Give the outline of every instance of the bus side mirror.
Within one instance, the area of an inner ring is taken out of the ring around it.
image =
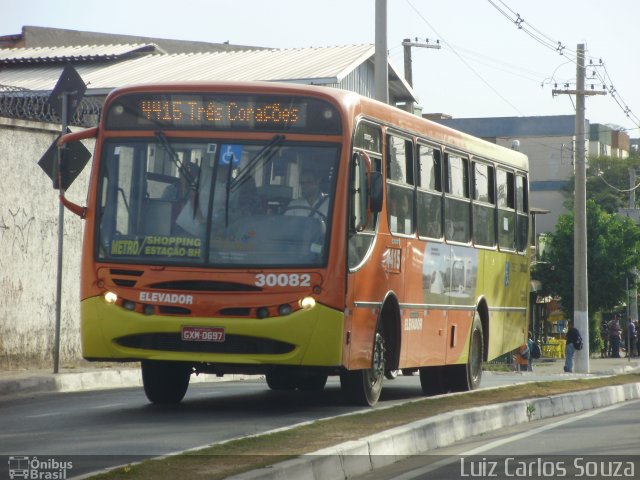
[[[372,164],[370,159],[366,153],[357,149],[353,154],[351,168],[351,207],[352,229],[356,232],[364,230],[368,224],[372,221],[373,215],[380,212],[382,208],[384,185],[383,179],[381,173],[376,171],[372,171]]]
[[[372,171],[369,175],[369,208],[372,213],[379,213],[382,209],[384,184],[383,179],[381,172]]]

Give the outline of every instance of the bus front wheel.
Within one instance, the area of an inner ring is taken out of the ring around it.
[[[368,369],[342,372],[340,376],[341,387],[350,402],[359,405],[368,406],[372,406],[376,404],[381,394],[383,378],[385,373],[385,343],[383,335],[378,331],[375,337],[373,351],[372,367]]]
[[[187,364],[178,362],[143,360],[141,364],[143,385],[145,393],[150,402],[160,404],[178,404],[184,397],[188,388],[192,368]]]

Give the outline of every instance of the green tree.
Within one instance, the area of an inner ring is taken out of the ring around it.
[[[616,213],[622,208],[627,208],[629,203],[629,171],[632,167],[637,170],[640,166],[640,156],[636,153],[624,159],[608,157],[588,157],[586,194],[587,198],[593,200],[608,213]],[[572,178],[566,188],[567,200],[565,204],[568,210],[573,210],[575,178]],[[640,191],[637,191],[636,200],[636,207],[640,201]]]
[[[601,350],[600,329],[596,322],[596,313],[612,309],[626,301],[626,280],[633,281],[632,271],[640,265],[640,229],[629,218],[614,214],[609,214],[593,200],[587,200],[587,257],[590,345],[592,352]],[[560,216],[555,233],[549,235],[542,261],[534,266],[533,276],[542,283],[542,294],[558,296],[562,299],[563,308],[569,316],[574,310],[573,299],[574,273],[574,214]]]

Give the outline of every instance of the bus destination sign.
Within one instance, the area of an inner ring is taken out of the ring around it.
[[[121,97],[110,105],[106,121],[107,128],[112,130],[161,128],[176,129],[221,129],[225,130],[310,131],[314,133],[339,133],[339,121],[336,109],[324,101],[303,97],[281,97],[254,95],[223,95],[207,94],[203,95],[164,93],[154,95],[148,94],[132,94]]]
[[[185,100],[139,100],[139,111],[146,119],[153,122],[160,121],[169,121],[179,126],[183,121],[189,124],[200,124],[204,123],[215,124],[259,124],[288,125],[293,126],[297,125],[304,126],[305,112],[300,106],[285,105],[279,102],[264,103],[258,106],[249,105],[245,102],[232,101],[224,102]]]

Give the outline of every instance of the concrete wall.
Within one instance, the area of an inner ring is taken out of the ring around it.
[[[57,267],[58,255],[58,197],[51,181],[36,163],[59,133],[60,125],[0,118],[0,190],[2,197],[0,208],[0,368],[48,367],[53,364]],[[64,233],[60,364],[74,363],[81,358],[79,330],[79,281],[81,238],[84,223],[76,216],[65,210]],[[78,203],[85,203],[89,168],[87,167],[69,189],[68,197]],[[93,151],[92,143],[85,146]]]

